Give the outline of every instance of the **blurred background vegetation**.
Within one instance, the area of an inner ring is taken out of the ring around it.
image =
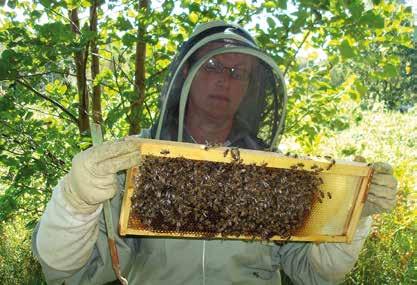
[[[66,173],[75,154],[91,145],[88,121],[92,120],[102,124],[107,141],[139,132],[141,128],[148,128],[158,115],[158,96],[168,65],[179,46],[189,35],[196,24],[216,19],[237,23],[247,28],[261,46],[280,66],[287,80],[289,96],[287,127],[280,149],[316,155],[328,154],[338,158],[348,158],[352,155],[362,155],[370,161],[387,161],[395,167],[395,174],[399,181],[398,205],[392,213],[376,216],[374,226],[355,268],[346,278],[346,284],[415,284],[417,280],[416,242],[417,236],[417,55],[415,24],[412,11],[405,1],[385,0],[338,0],[214,1],[74,0],[55,1],[51,0],[17,1],[0,1],[0,235],[0,284],[43,284],[42,273],[30,250],[31,232],[42,212],[58,179]]]

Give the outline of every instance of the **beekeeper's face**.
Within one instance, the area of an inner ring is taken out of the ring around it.
[[[206,61],[200,69],[192,82],[190,90],[188,106],[188,112],[196,112],[200,114],[216,120],[222,119],[227,120],[233,119],[234,115],[238,109],[240,103],[247,92],[250,75],[254,61],[252,56],[244,54],[234,53],[225,53],[213,57]],[[200,58],[208,51],[213,49],[213,44],[202,48],[198,53],[196,57]]]

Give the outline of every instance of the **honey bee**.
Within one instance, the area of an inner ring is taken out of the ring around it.
[[[160,151],[160,154],[165,155],[170,154],[170,151],[166,149],[164,149]]]
[[[240,160],[240,152],[238,148],[233,148],[229,151],[231,152],[231,157],[232,155],[233,160],[238,161]]]
[[[331,159],[331,161],[329,165],[328,165],[326,169],[327,171],[331,169],[333,166],[334,164],[335,166],[336,161],[333,159]]]

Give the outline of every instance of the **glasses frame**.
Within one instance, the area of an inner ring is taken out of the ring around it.
[[[223,65],[220,61],[213,57],[207,60],[207,61],[202,67],[203,70],[208,73],[223,74],[225,70],[227,70],[229,75],[232,79],[245,82],[249,80],[250,76],[250,72],[244,69],[235,67],[228,67]],[[243,72],[240,75],[239,72]]]

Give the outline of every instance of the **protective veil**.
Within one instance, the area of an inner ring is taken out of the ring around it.
[[[239,27],[218,22],[214,22],[196,31],[187,42],[183,44],[170,67],[168,75],[161,96],[161,111],[158,123],[153,128],[152,137],[159,139],[186,141],[185,137],[189,135],[185,126],[187,111],[192,108],[192,101],[195,97],[199,97],[201,102],[196,103],[204,106],[207,112],[214,116],[229,118],[233,116],[233,125],[227,142],[245,148],[238,143],[239,137],[248,136],[262,149],[270,149],[277,146],[284,127],[286,103],[287,99],[283,77],[274,61],[259,49],[252,38],[243,30]]]

